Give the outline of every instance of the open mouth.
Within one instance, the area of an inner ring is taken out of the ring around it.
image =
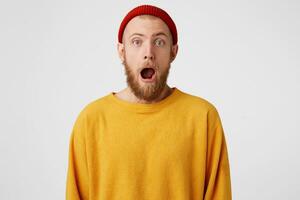
[[[143,80],[147,81],[151,81],[155,78],[156,72],[154,68],[147,68],[149,67],[142,69],[142,72],[141,70],[140,74]]]

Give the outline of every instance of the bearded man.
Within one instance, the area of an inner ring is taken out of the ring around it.
[[[168,87],[167,80],[171,64],[178,52],[178,39],[176,25],[168,13],[161,8],[151,5],[140,5],[129,11],[122,21],[119,28],[117,49],[127,77],[127,87],[119,92],[112,92],[89,103],[80,113],[74,125],[70,139],[66,195],[67,200],[150,200],[231,200],[231,187],[229,161],[225,137],[220,117],[215,106],[204,98],[186,93],[176,87]]]

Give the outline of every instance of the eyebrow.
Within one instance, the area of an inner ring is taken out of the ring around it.
[[[157,36],[162,35],[166,37],[168,36],[163,32],[159,32],[152,35],[153,36]],[[143,37],[144,36],[146,35],[139,33],[134,33],[131,35],[130,35],[129,39],[130,38],[135,35],[138,35]]]

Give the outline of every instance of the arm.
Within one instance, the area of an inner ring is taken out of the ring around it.
[[[214,107],[208,112],[208,116],[207,143],[207,157],[205,185],[205,189],[204,200],[232,200],[231,187],[231,183],[229,163],[227,148],[223,129],[220,117],[215,107]]]
[[[66,189],[66,200],[88,200],[88,194],[89,188],[88,183],[89,179],[88,172],[86,152],[86,144],[85,140],[86,132],[86,126],[85,119],[81,113],[75,123],[71,134],[69,148],[68,170],[67,174]]]

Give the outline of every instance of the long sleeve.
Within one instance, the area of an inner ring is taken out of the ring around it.
[[[207,146],[207,166],[205,183],[204,200],[232,200],[230,170],[229,161],[226,142],[224,133],[220,117],[215,107],[208,112]]]
[[[167,199],[206,200],[231,200],[231,188],[228,156],[224,133],[219,115],[215,107],[205,99],[182,92],[176,88],[171,95],[156,104],[134,104],[121,100],[111,93],[88,104],[78,116],[73,128],[70,141],[66,200],[163,200]]]
[[[89,195],[89,184],[88,186],[89,180],[87,163],[86,148],[86,126],[85,119],[82,115],[82,112],[77,119],[75,123],[71,134],[69,148],[69,157],[67,177],[66,186],[66,200],[87,200]]]

